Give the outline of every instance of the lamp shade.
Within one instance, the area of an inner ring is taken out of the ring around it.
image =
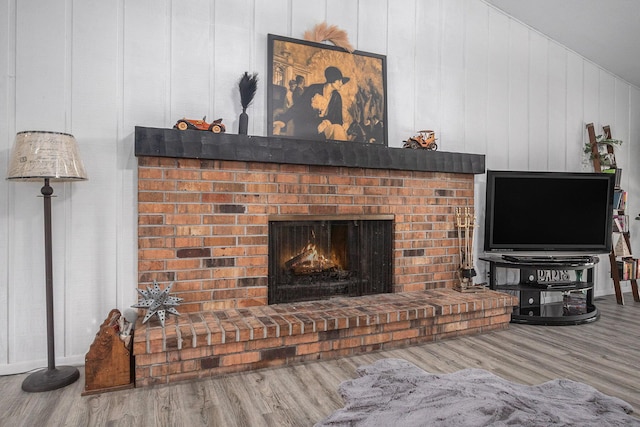
[[[12,180],[39,180],[44,178],[58,181],[77,180],[86,180],[87,176],[82,162],[80,158],[76,141],[73,135],[65,133],[41,131],[26,131],[17,133],[9,164],[7,179]]]

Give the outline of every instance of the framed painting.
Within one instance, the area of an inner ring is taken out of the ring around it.
[[[268,58],[269,62],[267,98],[268,135],[309,140],[348,141],[387,145],[387,131],[386,56],[356,51],[349,53],[340,47],[268,34]]]

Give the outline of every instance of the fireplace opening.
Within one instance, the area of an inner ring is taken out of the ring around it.
[[[357,296],[391,292],[392,284],[393,216],[384,216],[371,219],[340,217],[300,218],[284,217],[269,221],[269,243],[268,300],[269,304],[325,299],[337,296]]]

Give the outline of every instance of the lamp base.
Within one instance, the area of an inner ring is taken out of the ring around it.
[[[40,392],[49,391],[64,387],[73,383],[79,378],[79,371],[77,368],[70,366],[60,366],[53,369],[44,369],[31,374],[22,382],[22,389],[26,392]]]

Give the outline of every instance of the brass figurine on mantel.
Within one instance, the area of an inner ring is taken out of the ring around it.
[[[460,267],[458,272],[460,283],[455,289],[461,292],[472,292],[484,290],[483,286],[473,285],[473,277],[477,275],[473,265],[473,245],[474,229],[476,225],[476,220],[470,207],[461,208],[457,207],[455,211],[457,232],[458,236]]]

